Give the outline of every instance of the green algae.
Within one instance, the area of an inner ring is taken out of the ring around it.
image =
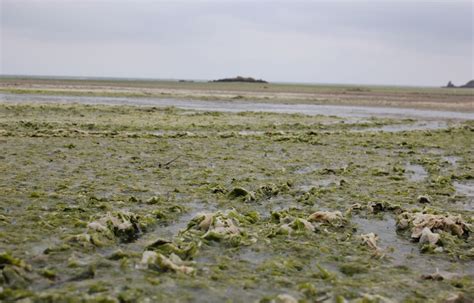
[[[254,113],[191,113],[174,109],[104,106],[62,105],[0,105],[0,144],[5,147],[0,167],[5,172],[0,178],[0,245],[7,253],[0,254],[0,299],[7,301],[29,298],[33,301],[53,301],[128,302],[144,300],[177,302],[190,301],[272,301],[283,293],[302,301],[349,301],[374,302],[387,298],[397,301],[441,301],[453,294],[461,293],[468,297],[474,291],[472,266],[474,259],[471,234],[458,236],[449,230],[438,231],[442,240],[434,247],[410,242],[411,228],[397,230],[395,220],[381,228],[384,217],[396,218],[405,212],[460,216],[466,224],[473,224],[472,210],[458,208],[453,182],[471,179],[474,174],[472,122],[461,122],[447,130],[416,131],[399,133],[350,132],[351,128],[365,128],[405,122],[400,120],[376,119],[358,124],[342,123],[340,118]],[[362,233],[377,233],[381,249],[386,251],[389,230],[397,240],[383,258],[375,257],[371,249],[361,243],[358,216],[369,222]],[[421,165],[428,171],[425,179],[414,182],[405,177],[405,163]],[[436,267],[459,274],[455,280],[434,281],[421,279],[422,275],[434,272]],[[145,250],[161,255],[151,267],[140,268]],[[460,157],[455,167],[442,160],[445,154]],[[312,214],[339,213],[334,222]],[[194,273],[188,276],[176,269],[180,266],[192,267]],[[419,203],[419,196],[429,197],[430,203]],[[212,214],[210,222],[201,226],[206,214]],[[169,165],[163,165],[179,155],[178,159]]]

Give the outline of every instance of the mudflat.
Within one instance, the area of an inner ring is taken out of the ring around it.
[[[259,88],[245,84],[127,82],[127,88],[122,84],[72,80],[2,80],[0,100],[0,258],[0,301],[132,302],[140,301],[193,302],[378,302],[401,301],[415,302],[469,300],[474,292],[474,246],[472,242],[474,170],[474,121],[469,114],[472,110],[472,95],[466,90],[367,88],[371,91],[349,91],[349,87],[321,88],[278,85]],[[367,112],[363,115],[344,115],[337,112],[291,113],[257,110],[217,111],[213,108],[173,107],[173,97],[190,103],[205,101],[246,104],[362,105],[379,108],[383,113]],[[381,104],[403,109],[412,108],[442,113],[455,112],[461,116],[413,116],[409,111],[388,115]],[[378,93],[387,96],[386,103],[378,103]],[[324,101],[314,101],[315,94],[325,95]],[[162,89],[173,96],[161,98]],[[171,100],[166,104],[152,101],[159,99]],[[414,103],[406,96],[419,96]],[[300,101],[301,94],[312,98]]]
[[[260,102],[295,104],[346,105],[396,107],[469,112],[474,112],[474,89],[452,88],[388,87],[380,86],[291,84],[273,83],[224,83],[190,82],[145,80],[120,80],[114,79],[90,80],[23,78],[12,78],[2,77],[0,81],[0,92],[21,94],[66,95],[87,96],[121,97],[176,99],[190,100]]]

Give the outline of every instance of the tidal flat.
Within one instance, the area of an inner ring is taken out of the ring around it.
[[[443,121],[441,127],[422,128],[411,118],[367,118],[355,120],[334,116],[253,112],[222,112],[183,110],[172,107],[21,103],[0,103],[0,301],[11,302],[396,302],[471,302],[474,291],[474,244],[473,240],[474,120]]]

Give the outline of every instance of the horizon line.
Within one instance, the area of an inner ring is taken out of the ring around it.
[[[51,79],[78,80],[109,80],[132,81],[158,81],[177,82],[181,80],[188,81],[202,82],[205,83],[214,80],[212,79],[203,79],[181,78],[165,78],[143,77],[134,77],[112,76],[72,76],[60,75],[16,74],[6,74],[0,73],[0,79],[9,77],[16,78],[42,78],[46,80]],[[442,88],[446,86],[424,85],[402,84],[392,84],[384,83],[386,84],[354,83],[346,83],[324,82],[309,82],[273,81],[262,79],[269,82],[267,84],[279,84],[312,85],[346,86],[367,86],[390,87],[433,88]],[[448,82],[453,82],[449,80]],[[466,83],[470,81],[469,79]]]

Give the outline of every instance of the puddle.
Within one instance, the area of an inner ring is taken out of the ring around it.
[[[358,217],[354,217],[351,221],[358,225],[358,233],[363,234],[373,232],[378,235],[379,239],[378,244],[384,251],[393,248],[393,252],[388,254],[393,260],[394,264],[403,264],[408,255],[419,254],[417,245],[407,240],[400,237],[396,234],[396,223],[394,219],[390,217],[387,217],[382,220],[372,219],[371,220]]]
[[[422,165],[414,164],[406,164],[405,167],[406,171],[405,175],[408,179],[409,180],[413,182],[423,181],[424,180],[428,177],[428,173],[427,172]]]
[[[461,157],[453,156],[443,156],[442,159],[447,162],[451,165],[453,166],[457,166],[457,163],[463,159]]]
[[[456,192],[459,194],[470,197],[474,197],[474,182],[470,182],[464,183],[454,182],[453,184],[456,189]]]
[[[422,153],[430,154],[435,155],[442,155],[446,152],[442,149],[438,148],[424,148],[420,150],[422,151]]]
[[[375,219],[367,219],[359,217],[353,217],[351,221],[358,226],[358,234],[364,234],[373,232],[379,237],[378,241],[378,245],[386,254],[395,266],[405,266],[412,269],[420,271],[420,273],[432,273],[437,268],[443,271],[451,271],[456,270],[457,273],[474,274],[474,266],[465,266],[472,263],[472,261],[466,264],[454,263],[434,257],[433,255],[424,255],[419,252],[419,244],[410,241],[396,234],[396,222],[391,216],[385,216],[383,220]]]
[[[321,180],[318,180],[312,181],[308,184],[302,185],[298,187],[300,189],[304,191],[309,191],[314,187],[323,187],[338,186],[339,182],[335,179],[325,179]]]
[[[171,99],[136,98],[114,97],[96,97],[74,96],[51,96],[22,94],[20,95],[0,93],[0,102],[7,103],[70,103],[93,104],[126,105],[135,105],[168,107],[172,106],[180,109],[205,111],[224,112],[264,112],[297,114],[335,116],[349,118],[365,118],[375,116],[401,118],[412,117],[417,118],[474,120],[474,113],[427,110],[400,108],[357,106],[327,105],[303,104],[286,104],[256,103],[232,101],[205,101],[193,100]]]
[[[149,133],[155,136],[160,137],[176,135],[178,133],[175,131],[154,131]]]
[[[244,131],[240,131],[239,130],[238,135],[243,136],[261,136],[265,134],[266,133],[262,131],[258,131],[242,130]]]
[[[30,251],[34,257],[35,256],[42,255],[46,249],[57,246],[58,246],[62,243],[58,237],[49,237],[46,239],[44,239],[38,243],[35,243],[32,247]]]
[[[428,130],[432,130],[443,129],[448,128],[448,124],[444,121],[421,121],[411,124],[403,124],[387,125],[379,127],[374,127],[359,129],[355,129],[351,132],[396,132],[411,131]]]
[[[308,174],[313,172],[321,168],[321,165],[319,164],[311,164],[313,165],[306,166],[298,169],[294,171],[294,173],[299,174]]]
[[[248,247],[241,249],[238,255],[238,259],[242,261],[247,262],[253,265],[258,265],[264,262],[272,256],[270,254],[257,251],[249,247]]]
[[[268,219],[271,217],[271,213],[275,211],[280,211],[285,210],[291,208],[296,209],[300,209],[301,206],[296,201],[293,197],[286,195],[279,195],[270,198],[261,202],[255,203],[253,206],[253,210],[258,212],[262,219]]]
[[[194,136],[205,136],[211,134],[211,132],[201,131],[197,132],[181,131],[167,131],[162,130],[158,131],[154,131],[149,133],[157,137],[180,137],[189,136],[187,137]],[[225,136],[228,135],[232,135],[236,134],[243,137],[252,136],[261,136],[265,135],[265,132],[263,131],[241,130],[243,131],[233,132],[214,132],[214,134]]]
[[[472,211],[474,210],[474,181],[469,181],[471,182],[462,182],[464,183],[457,182],[453,182],[453,186],[455,187],[456,191],[456,195],[460,196],[464,196],[466,199],[462,201],[458,201],[456,204],[460,207],[461,207],[465,210]]]

